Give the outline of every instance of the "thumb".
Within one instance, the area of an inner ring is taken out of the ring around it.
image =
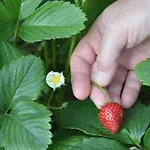
[[[116,71],[117,67],[117,59],[120,54],[121,50],[122,51],[126,44],[127,38],[126,33],[122,28],[118,29],[118,25],[114,25],[108,28],[105,28],[102,38],[96,61],[97,67],[95,70],[95,72],[92,72],[91,78],[100,85],[103,86],[103,87],[108,85],[111,81]]]

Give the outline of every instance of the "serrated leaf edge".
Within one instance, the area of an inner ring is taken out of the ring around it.
[[[136,69],[135,67],[134,72],[137,78],[141,83],[142,81],[142,85],[149,86],[150,86],[150,84],[145,83],[143,79],[140,78],[136,71],[137,71],[137,67]]]
[[[80,34],[83,29],[85,28],[85,24],[83,24],[83,27],[78,30],[78,31],[73,33],[69,36],[58,37],[54,38],[44,38],[40,40],[32,40],[32,41],[22,37],[23,36],[19,36],[25,41],[31,43],[35,42],[39,42],[43,40],[51,40],[52,39],[53,40],[61,38],[64,39],[64,38],[68,38],[74,35],[79,34]],[[75,8],[76,8],[82,12],[84,17],[83,23],[84,22],[88,20],[85,13],[84,14],[83,10],[78,7],[74,4],[70,3],[72,2],[57,1],[53,1],[51,2],[49,1],[47,2],[41,6],[42,8],[45,4],[46,5],[49,3],[56,3],[60,2],[58,3],[68,4],[74,7]],[[25,19],[25,20],[29,18],[32,14],[40,8],[40,7],[36,9],[30,16]],[[22,26],[23,28],[23,24],[22,24],[19,29],[21,29]]]
[[[137,72],[138,66],[142,64],[140,63],[144,63],[147,59],[150,59],[150,58],[148,58],[144,60],[137,64],[134,69],[134,72],[139,81],[141,81],[143,85],[150,86],[150,84],[145,83],[143,79],[140,78]]]

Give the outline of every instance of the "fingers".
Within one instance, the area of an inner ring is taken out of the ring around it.
[[[126,82],[122,93],[121,100],[122,105],[124,108],[128,108],[132,106],[135,102],[138,97],[139,92],[141,87],[141,83],[139,81],[136,77],[136,76],[133,71],[129,71],[128,75],[127,76]]]
[[[90,63],[92,63],[94,61],[95,57],[95,55],[93,51],[87,47],[86,43],[81,42],[80,44],[84,43],[82,44],[84,45],[79,45],[73,55],[72,54],[70,65],[71,63],[71,79],[73,91],[74,95],[79,99],[84,99],[88,97],[90,92],[90,75],[89,77],[90,71]],[[84,57],[84,52],[86,52],[87,57]],[[80,49],[85,51],[79,52]],[[87,58],[89,57],[90,55],[90,58]],[[79,50],[77,49],[79,48]],[[87,49],[84,49],[85,48]]]
[[[101,40],[101,35],[99,31],[97,29],[95,25],[97,23],[95,23],[90,30],[86,35],[79,43],[76,48],[71,57],[70,63],[71,73],[71,79],[73,91],[74,95],[79,99],[83,99],[87,98],[90,94],[91,89],[90,80],[90,68],[94,61],[95,61],[96,57],[97,50],[99,49],[99,45]]]
[[[121,104],[121,100],[120,97],[123,86],[124,83],[127,75],[127,71],[126,70],[122,68],[118,68],[116,73],[112,81],[108,87],[108,91],[110,95],[112,101],[116,102],[120,104]]]
[[[91,88],[91,92],[90,97],[91,99],[94,103],[99,110],[107,101],[104,95],[97,87],[93,86]]]
[[[141,84],[136,77],[133,71],[129,71],[128,75],[127,72],[127,71],[123,69],[119,68],[119,69],[116,74],[110,85],[109,85],[107,89],[110,97],[112,100],[112,101],[116,102],[120,104],[125,108],[129,108],[134,104],[138,97],[139,92],[141,87]],[[91,93],[90,97],[94,103],[97,107],[99,109],[106,103],[106,99],[102,92],[97,88],[93,86],[92,85]],[[124,81],[126,80],[124,88],[123,87]],[[122,96],[121,94],[122,88],[123,88]],[[120,95],[121,95],[121,99],[120,100]],[[121,79],[120,77],[121,75]]]
[[[123,51],[122,51],[120,56],[119,57],[118,61],[120,66],[121,66],[127,69],[128,70],[133,70],[135,68],[136,64],[137,64],[146,59],[146,58],[150,58],[150,40],[146,40],[148,41],[145,41],[139,45],[135,47],[130,49],[126,49]]]
[[[103,35],[99,50],[97,58],[97,71],[92,74],[92,79],[102,86],[107,86],[111,81],[116,71],[117,65],[117,59],[120,54],[120,53],[123,49],[126,44],[126,35],[125,35],[123,30],[118,28],[118,27],[112,27],[114,26],[107,28],[107,26]],[[117,24],[115,25],[117,26]]]

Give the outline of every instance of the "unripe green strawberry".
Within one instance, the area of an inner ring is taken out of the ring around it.
[[[100,110],[99,114],[98,115],[100,121],[105,128],[109,131],[114,134],[118,132],[119,129],[123,119],[124,110],[121,105],[120,105],[117,103],[113,102],[109,102],[103,106]]]

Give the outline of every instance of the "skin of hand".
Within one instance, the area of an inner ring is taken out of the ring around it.
[[[112,100],[116,102],[121,104],[124,108],[128,108],[132,106],[135,102],[138,96],[141,87],[141,83],[137,79],[135,75],[133,70],[136,64],[150,57],[150,16],[149,18],[150,10],[150,0],[119,0],[114,3],[104,10],[104,11],[96,20],[88,32],[78,44],[73,53],[71,57],[70,63],[71,71],[71,80],[72,84],[73,92],[76,97],[81,100],[85,99],[90,96],[92,100],[99,109],[104,105],[105,101],[105,96],[95,87],[90,85],[90,80],[93,80],[103,87],[105,88]]]

